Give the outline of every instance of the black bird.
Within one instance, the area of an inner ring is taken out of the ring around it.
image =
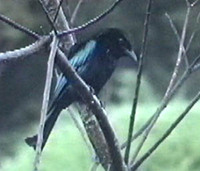
[[[131,44],[125,37],[122,31],[118,29],[114,28],[110,28],[105,30],[99,34],[94,36],[85,42],[74,45],[71,49],[68,56],[71,64],[77,72],[82,79],[94,90],[97,95],[104,85],[108,80],[112,74],[116,66],[116,64],[119,58],[126,56],[132,57],[137,64],[137,59],[131,48]],[[66,108],[74,102],[82,100],[73,87],[72,82],[65,77],[66,76],[61,75],[57,83],[53,96],[51,100],[52,102],[49,106],[47,117],[44,128],[43,137],[42,149],[44,147],[52,129],[58,117],[62,110]],[[37,141],[37,135],[25,139],[26,143],[30,146],[32,146],[35,150]]]

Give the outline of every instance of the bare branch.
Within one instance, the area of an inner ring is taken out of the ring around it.
[[[167,106],[170,101],[181,87],[182,85],[183,87],[184,82],[189,78],[191,74],[199,70],[200,69],[200,65],[199,63],[200,59],[200,55],[195,58],[195,59],[185,72],[184,72],[182,76],[178,81],[171,91],[171,92],[168,97],[168,98],[165,99],[157,109],[155,113],[151,116],[145,124],[133,135],[132,140],[133,141],[137,138],[144,133],[145,129],[146,131],[148,127],[152,125],[150,124],[153,122],[155,122],[155,120],[160,114]],[[127,146],[127,142],[125,142],[121,145],[121,149],[123,149]]]
[[[79,76],[72,67],[71,67],[67,58],[59,49],[58,51],[58,55],[56,59],[56,62],[62,72],[65,76],[71,80],[75,81],[78,84],[74,84],[74,87],[77,91],[83,100],[87,105],[88,107],[96,117],[103,132],[109,148],[109,152],[111,156],[112,160],[112,166],[119,171],[123,171],[125,169],[125,165],[124,165],[118,141],[114,132],[106,116],[106,112],[101,106],[101,104],[95,95],[91,93],[90,89],[86,84]]]
[[[144,133],[144,137],[143,135],[142,140],[138,146],[138,149],[136,151],[139,155],[139,153],[145,142],[151,130],[155,124],[164,108],[166,107],[167,103],[171,98],[170,96],[172,96],[171,93],[173,89],[175,86],[177,80],[178,74],[180,67],[180,66],[182,59],[183,47],[186,33],[186,29],[188,24],[188,22],[190,11],[190,7],[188,7],[187,11],[183,28],[182,35],[180,41],[179,51],[178,54],[176,63],[173,74],[172,75],[169,85],[161,103],[161,105],[157,110],[155,116],[150,125],[149,125]],[[136,154],[135,158],[137,156]]]
[[[197,56],[191,65],[191,72],[193,72],[197,71],[200,67],[200,61],[199,63],[200,59],[200,55],[198,56]]]
[[[83,125],[81,125],[81,124],[76,117],[73,110],[70,108],[67,109],[67,110],[69,113],[72,119],[79,131],[83,140],[85,143],[90,153],[92,154],[93,150],[92,151],[91,145],[88,141],[88,138],[86,137],[86,133],[83,127]]]
[[[196,63],[199,61],[200,57],[199,57],[197,58],[196,58],[186,71],[184,73],[181,78],[172,89],[170,93],[169,92],[169,96],[165,99],[164,100],[158,108],[155,114],[149,119],[152,119],[152,123],[150,123],[146,129],[145,133],[144,131],[144,136],[143,136],[141,141],[139,145],[138,144],[138,149],[136,149],[136,151],[140,151],[141,148],[146,140],[150,130],[153,128],[155,122],[157,121],[158,117],[160,114],[164,109],[175,94],[180,88],[183,84],[189,77],[194,71],[198,71],[196,70],[192,70]]]
[[[196,103],[200,98],[200,90],[196,96],[195,96],[191,102],[184,111],[171,125],[168,129],[158,141],[143,155],[135,164],[131,166],[131,170],[134,171],[151,155],[161,144],[172,132],[184,118],[189,112]]]
[[[147,5],[146,16],[144,24],[144,31],[143,35],[142,46],[140,55],[139,66],[137,77],[135,92],[135,96],[134,97],[132,109],[130,119],[128,135],[127,143],[127,147],[125,153],[125,162],[128,166],[129,161],[129,157],[131,146],[131,141],[134,128],[135,118],[136,113],[137,105],[139,94],[141,80],[143,68],[143,64],[144,58],[146,51],[147,39],[149,26],[150,18],[150,14],[151,10],[152,0],[149,0]]]
[[[133,135],[131,141],[133,141],[139,137],[149,125],[152,121],[154,117],[155,116],[151,116],[151,118],[149,118],[147,122]],[[126,147],[128,142],[126,140],[121,146],[122,151],[125,147]]]
[[[188,50],[189,49],[193,39],[195,37],[197,30],[198,32],[199,26],[198,28],[199,24],[200,11],[197,16],[196,22],[195,25],[195,29],[190,37],[190,38],[187,45],[186,50],[187,52]]]
[[[4,53],[0,53],[0,63],[6,63],[11,62],[22,59],[30,57],[34,54],[37,53],[43,49],[45,49],[50,43],[52,39],[52,37],[50,36],[44,36],[42,37],[34,43],[30,45],[23,48],[17,49],[13,51],[8,51]]]
[[[35,32],[34,32],[31,30],[19,24],[7,17],[1,14],[0,15],[0,20],[14,28],[22,32],[35,39],[38,40],[41,36]]]
[[[80,7],[82,4],[84,0],[79,0],[79,1],[74,10],[71,17],[70,22],[72,24],[73,24],[76,18],[78,12],[80,8]]]
[[[109,152],[109,148],[107,142],[103,133],[100,127],[98,122],[95,117],[91,112],[92,111],[87,111],[87,109],[85,109],[84,110],[83,105],[77,104],[78,111],[86,131],[89,139],[92,145],[94,150],[93,151],[95,150],[96,156],[98,163],[102,163],[101,164],[106,171],[110,166],[112,162],[112,160]]]
[[[34,171],[37,171],[40,161],[41,153],[41,149],[43,140],[43,136],[44,124],[46,119],[46,115],[47,113],[49,100],[51,84],[52,82],[53,71],[54,61],[55,58],[58,45],[58,41],[59,42],[56,36],[53,37],[52,45],[49,57],[47,70],[45,86],[44,91],[43,97],[43,101],[41,111],[40,125],[39,126],[37,142],[36,149],[36,153],[34,165]]]
[[[53,20],[51,18],[48,11],[47,10],[46,6],[45,5],[42,0],[39,0],[39,1],[42,6],[48,21],[51,26],[51,27],[54,31],[57,36],[57,30]],[[58,9],[58,11],[59,11],[59,10]]]
[[[172,29],[173,30],[179,44],[179,46],[181,42],[180,41],[180,37],[176,28],[171,18],[168,13],[165,13],[165,15],[168,19],[170,23],[170,25]],[[187,46],[186,50],[183,44],[184,61],[185,60],[186,67],[190,66],[189,65],[187,54],[188,46]]]
[[[53,22],[54,24],[58,16],[60,10],[63,2],[65,0],[60,0],[60,2],[58,6],[57,10],[55,14],[55,16],[53,20]]]
[[[114,131],[113,131],[111,126],[107,119],[105,110],[102,108],[100,103],[97,98],[97,97],[92,94],[91,94],[90,90],[87,86],[83,81],[71,67],[65,55],[59,50],[58,51],[56,61],[61,70],[68,78],[76,81],[77,83],[75,87],[80,94],[80,95],[95,115],[99,122],[99,123],[109,147],[109,152],[111,156],[112,160],[112,167],[120,171],[123,171],[125,167],[119,147],[119,145],[116,137]],[[99,18],[95,18],[96,23],[98,21],[111,12],[122,0],[119,0],[110,7],[105,13],[99,16]],[[74,31],[70,30],[69,33],[67,30],[65,35],[71,33],[72,33],[77,30],[75,29]],[[92,25],[92,22],[88,23],[90,24],[86,23],[85,28],[88,26]],[[76,29],[82,29],[82,27],[81,27]],[[60,14],[58,17],[58,21],[60,19],[59,18]],[[60,9],[59,14],[61,11]]]
[[[63,32],[58,34],[58,37],[63,37],[72,33],[76,33],[81,31],[85,29],[90,26],[91,26],[101,20],[115,9],[115,7],[116,7],[124,0],[118,0],[116,1],[106,10],[101,14],[88,22],[82,25],[75,28],[71,29],[68,31],[63,31]]]
[[[164,99],[167,98],[168,95],[175,83],[177,79],[178,74],[180,67],[181,62],[182,60],[182,56],[184,45],[185,38],[186,34],[186,31],[188,23],[190,12],[191,8],[189,7],[188,7],[186,15],[184,24],[182,33],[180,41],[179,51],[178,54],[175,68],[174,69],[174,73],[173,71],[172,77],[170,81],[169,85],[165,94]]]
[[[47,13],[47,14],[51,21],[54,21],[56,14],[57,13],[58,13],[54,25],[57,31],[59,32],[68,31],[70,29],[69,26],[68,21],[67,21],[61,6],[59,2],[57,1],[59,0],[50,0],[52,1],[46,0],[40,0],[40,3],[41,1],[43,7]],[[69,35],[61,39],[60,38],[61,44],[64,48],[62,50],[68,51],[71,46],[72,45],[76,42],[75,41],[72,35],[70,33]],[[60,5],[60,7],[58,6]]]
[[[198,0],[194,1],[191,5],[191,7],[192,7],[196,6],[199,1],[200,0]]]

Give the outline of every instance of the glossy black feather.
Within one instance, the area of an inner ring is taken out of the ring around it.
[[[128,40],[126,39],[121,31],[117,29],[106,29],[106,30],[97,35],[94,36],[89,40],[79,44],[76,44],[71,50],[68,56],[71,64],[77,72],[86,83],[93,88],[97,95],[104,85],[108,80],[112,74],[116,66],[117,61],[120,57],[127,56],[127,51],[131,52],[131,46]],[[75,90],[74,90],[72,81],[67,79],[66,77],[61,74],[60,78],[58,80],[54,93],[52,100],[51,98],[52,103],[49,106],[48,114],[44,129],[43,141],[42,148],[43,148],[56,121],[58,116],[62,110],[67,107],[71,104],[76,101],[80,101],[81,99]],[[27,138],[26,141],[30,146],[36,147],[37,136],[32,136],[34,137]]]

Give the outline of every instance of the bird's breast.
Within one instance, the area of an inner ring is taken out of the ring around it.
[[[114,61],[107,60],[108,58],[105,59],[99,58],[99,60],[94,61],[91,66],[88,67],[91,68],[87,70],[89,71],[87,78],[86,76],[86,79],[83,78],[86,82],[88,84],[94,89],[97,94],[99,93],[99,92],[105,84],[108,81],[112,74],[114,70],[116,65],[116,61],[112,60]]]

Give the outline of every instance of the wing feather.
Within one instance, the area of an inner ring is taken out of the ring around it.
[[[96,46],[96,42],[94,40],[90,40],[92,41],[87,42],[84,48],[83,48],[74,54],[74,56],[70,61],[70,63],[78,73],[80,76],[84,71],[86,69],[87,65],[86,65],[89,60],[91,60],[93,51],[94,51]],[[59,78],[58,79],[57,84],[56,84],[53,96],[53,101],[60,98],[61,95],[62,97],[63,92],[65,89],[69,84],[69,82],[63,74],[60,74]]]

